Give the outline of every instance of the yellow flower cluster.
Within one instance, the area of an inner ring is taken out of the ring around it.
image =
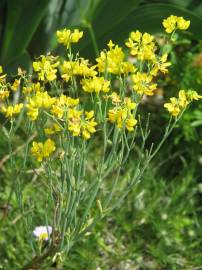
[[[71,43],[76,43],[82,38],[83,34],[83,32],[78,30],[79,29],[76,29],[72,32],[71,30],[64,28],[66,29],[61,30],[61,31],[59,30],[56,32],[58,43],[60,43],[67,47],[68,48],[70,47]]]
[[[182,112],[184,108],[185,109],[188,104],[194,100],[197,100],[202,98],[202,96],[198,95],[198,94],[196,91],[190,90],[186,92],[185,90],[180,90],[178,96],[178,98],[174,97],[170,98],[170,102],[169,103],[165,103],[164,106],[172,116],[176,117]]]
[[[157,84],[152,82],[153,77],[150,75],[146,73],[137,72],[137,73],[131,76],[131,77],[133,84],[133,88],[137,93],[141,95],[144,94],[150,96],[152,96],[154,94],[154,90],[157,88]]]
[[[55,143],[53,140],[49,139],[47,139],[44,143],[40,142],[35,142],[35,140],[32,144],[31,151],[32,155],[36,157],[37,161],[41,162],[45,159],[47,158],[56,150]]]
[[[44,91],[44,87],[41,86],[40,82],[36,82],[38,83],[33,83],[29,86],[23,87],[23,92],[24,94],[28,94],[33,93],[40,92]]]
[[[150,73],[152,76],[156,76],[159,71],[163,73],[163,74],[168,73],[168,67],[172,64],[169,62],[167,62],[168,54],[167,55],[166,53],[161,56],[156,56],[155,62],[154,60],[153,62],[153,66],[150,72]]]
[[[84,91],[89,93],[93,93],[93,92],[97,93],[104,92],[104,93],[109,92],[110,88],[110,81],[109,81],[103,78],[105,77],[95,77],[91,78],[86,78],[81,80],[81,84]]]
[[[15,92],[19,89],[20,83],[20,79],[15,79],[12,85],[11,86],[11,90]]]
[[[13,105],[11,105],[7,106],[9,107],[4,106],[1,108],[1,112],[5,114],[5,116],[9,118],[13,118],[16,115],[20,113],[23,107],[23,104],[21,103]]]
[[[62,65],[61,66],[61,70],[62,74],[61,77],[67,82],[74,76],[92,77],[97,75],[97,71],[95,71],[96,66],[89,66],[89,61],[82,58],[76,61],[64,61]]]
[[[179,17],[172,15],[169,16],[169,17],[163,20],[163,23],[162,23],[164,27],[166,32],[168,33],[172,33],[174,31],[178,29],[180,30],[184,30],[188,29],[190,25],[190,21],[189,20],[185,20],[183,17]]]
[[[3,74],[3,69],[1,65],[0,68],[0,101],[2,101],[9,97],[9,93],[8,86],[6,82],[6,74]]]
[[[121,128],[126,127],[127,130],[131,132],[132,131],[134,130],[134,126],[137,124],[137,120],[135,118],[133,114],[133,111],[136,107],[136,103],[135,103],[130,100],[132,99],[128,97],[124,98],[124,100],[121,104],[121,98],[115,93],[113,93],[111,97],[112,98],[112,102],[116,104],[116,106],[112,109],[109,110],[108,114],[108,118],[110,122],[116,124],[117,127],[121,129]]]
[[[123,60],[125,59],[125,55],[122,48],[117,45],[113,44],[113,43],[110,39],[110,41],[108,44],[109,50],[107,51],[103,51],[101,52],[99,57],[97,58],[96,59],[99,72],[105,73],[106,72],[114,74],[127,74],[131,72],[135,72],[135,68],[133,64]]]
[[[44,92],[38,92],[32,97],[28,98],[28,102],[26,106],[28,110],[27,114],[32,121],[36,120],[39,114],[39,109],[43,108],[47,109],[51,108],[51,107],[55,102],[55,98],[50,97],[46,91]]]
[[[70,97],[68,97],[62,94],[57,98],[55,98],[55,102],[53,104],[51,108],[51,113],[56,117],[60,119],[61,119],[66,115],[68,115],[68,109],[77,106],[79,103],[79,99],[75,99]]]
[[[156,47],[154,41],[154,37],[151,35],[147,33],[142,34],[140,31],[135,31],[137,32],[131,32],[128,41],[124,44],[130,49],[130,53],[132,56],[136,56],[137,58],[138,59],[142,61],[145,60],[153,60],[155,59],[155,55]]]
[[[96,132],[95,126],[97,126],[97,122],[95,122],[94,115],[94,111],[84,112],[73,108],[68,110],[68,129],[72,134],[74,136],[78,136],[82,135],[85,140],[89,139],[91,135],[92,134]]]
[[[1,107],[0,111],[8,118],[13,118],[20,113],[23,107],[29,120],[33,121],[33,126],[44,123],[42,127],[44,134],[48,137],[56,134],[61,137],[66,136],[67,140],[73,136],[88,140],[96,131],[98,123],[96,119],[96,113],[99,109],[97,103],[92,104],[87,100],[87,107],[83,106],[82,102],[89,98],[89,96],[83,97],[85,93],[79,92],[80,88],[85,92],[89,93],[93,96],[102,93],[107,93],[103,97],[100,102],[110,98],[110,102],[106,101],[103,114],[110,123],[114,124],[120,129],[125,129],[131,133],[137,124],[135,117],[137,105],[131,97],[125,97],[128,85],[132,82],[132,88],[140,96],[145,95],[152,96],[157,86],[153,78],[160,72],[164,74],[168,72],[168,68],[171,64],[168,60],[168,54],[164,53],[159,55],[155,52],[159,51],[152,35],[135,31],[131,33],[125,45],[129,48],[131,54],[134,58],[135,65],[129,61],[133,58],[127,59],[123,48],[115,44],[110,40],[107,50],[103,50],[96,59],[96,64],[90,64],[89,60],[73,55],[70,48],[72,43],[78,42],[84,34],[77,29],[73,31],[65,29],[56,32],[58,42],[69,48],[68,58],[62,61],[50,54],[46,55],[41,55],[37,60],[33,62],[33,69],[37,74],[37,80],[35,77],[33,82],[31,76],[20,70],[16,79],[11,83],[6,82],[6,74],[3,74],[3,70],[0,65],[0,97]],[[180,90],[178,98],[172,97],[169,103],[163,104],[172,116],[178,116],[189,103],[202,97],[194,91],[190,91]],[[31,148],[31,153],[40,162],[49,157],[56,149],[55,142],[49,138],[42,142],[38,142],[34,141]],[[182,18],[172,15],[162,22],[169,34],[177,29],[187,29],[190,23]],[[9,100],[9,93],[13,91],[19,91],[20,95],[20,99],[24,98],[23,103],[12,105]],[[119,94],[111,91],[111,87],[115,87],[120,84],[124,86],[120,88]],[[81,103],[78,97],[81,93]],[[138,95],[132,95],[135,99]]]
[[[59,61],[57,61],[57,57],[51,56],[53,55],[49,55],[45,56],[43,54],[40,58],[40,60],[33,62],[33,67],[34,71],[38,73],[38,76],[39,80],[43,81],[47,80],[48,81],[53,81],[57,78],[56,74],[57,72],[57,68],[59,64]]]

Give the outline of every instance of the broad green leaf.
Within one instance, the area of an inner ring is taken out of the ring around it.
[[[17,74],[17,71],[18,67],[23,68],[21,69],[29,71],[31,64],[31,59],[29,53],[26,51],[23,52],[23,53],[12,59],[12,61],[8,64],[4,66],[5,71],[12,76]]]
[[[1,53],[1,61],[7,64],[9,62],[14,58],[20,55],[24,52],[32,38],[33,34],[41,21],[46,11],[49,0],[42,0],[44,1],[38,0],[31,1],[23,0],[7,0],[7,14],[3,40],[3,45]]]
[[[143,1],[139,0],[124,0],[126,1],[120,0],[105,0],[100,3],[95,11],[93,15],[92,22],[91,22],[95,33],[96,33],[97,38],[98,37],[103,34],[108,32],[115,27],[120,24],[121,24],[122,21],[126,19],[129,14],[136,9],[138,5]]]
[[[186,19],[190,20],[191,24],[188,33],[190,34],[190,38],[197,39],[201,39],[202,37],[201,24],[202,26],[202,18],[190,11],[171,4],[152,4],[140,6],[131,13],[120,24],[115,27],[108,33],[102,36],[98,41],[103,45],[111,38],[118,42],[123,42],[128,35],[130,31],[135,30],[139,30],[144,32],[155,33],[160,33],[164,32],[162,25],[162,20],[172,14],[179,16],[183,16]]]

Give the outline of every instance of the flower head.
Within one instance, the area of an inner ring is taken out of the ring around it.
[[[52,233],[52,227],[50,226],[39,226],[35,227],[35,228],[33,232],[33,234],[37,239],[39,241],[47,241]]]
[[[43,81],[47,80],[48,81],[53,81],[57,78],[56,74],[57,72],[57,68],[59,64],[59,63],[57,60],[57,58],[51,55],[47,55],[47,56],[42,55],[40,58],[40,60],[38,61],[33,62],[33,67],[34,71],[38,73],[39,80]]]
[[[194,100],[197,100],[202,98],[202,96],[198,95],[199,94],[195,91],[191,90],[186,91],[184,90],[180,90],[178,94],[178,98],[175,97],[171,97],[169,103],[165,103],[164,106],[172,116],[177,117],[183,110],[186,106]]]
[[[183,17],[179,17],[172,15],[171,14],[168,18],[164,19],[162,25],[163,23],[163,27],[164,27],[166,32],[168,33],[172,33],[174,31],[178,29],[180,30],[184,30],[188,29],[188,28],[190,25],[190,21],[186,21]]]
[[[57,42],[62,44],[68,48],[70,47],[71,43],[76,43],[82,38],[83,34],[83,32],[78,30],[79,29],[74,29],[74,31],[72,31],[68,29],[64,28],[63,30],[59,30],[56,32],[57,40],[59,41]]]
[[[132,75],[133,88],[137,93],[142,95],[143,94],[150,96],[152,96],[155,89],[156,89],[157,85],[157,84],[152,82],[153,77],[150,75],[149,75],[146,73],[137,72],[136,74]]]
[[[127,74],[130,72],[134,72],[135,70],[135,68],[132,63],[124,61],[125,55],[122,49],[122,48],[117,45],[113,44],[113,43],[110,39],[110,41],[108,44],[109,50],[107,51],[103,51],[101,52],[99,57],[97,58],[96,59],[99,72],[106,72],[106,71],[113,74]]]
[[[40,142],[35,142],[35,141],[32,143],[31,152],[33,156],[35,156],[38,162],[42,162],[43,160],[43,159],[47,158],[56,150],[55,143],[53,140],[49,139],[47,139],[44,143]]]
[[[155,53],[156,47],[154,41],[154,37],[151,35],[147,33],[142,34],[141,32],[137,31],[135,32],[131,32],[129,38],[125,44],[130,49],[130,53],[132,56],[136,56],[139,60],[153,60],[155,57]]]

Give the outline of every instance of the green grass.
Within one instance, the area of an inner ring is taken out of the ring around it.
[[[201,187],[194,175],[194,166],[186,166],[180,171],[176,177],[172,180],[161,177],[161,169],[154,162],[146,173],[142,181],[128,197],[124,204],[107,218],[98,223],[87,236],[75,245],[67,258],[58,265],[58,269],[81,270],[106,270],[110,269],[119,270],[131,270],[144,269],[153,270],[202,269],[202,229],[201,231],[202,219],[200,216],[200,197]],[[11,269],[19,269],[31,253],[31,249],[28,242],[32,238],[31,233],[32,227],[25,237],[24,229],[17,203],[14,196],[11,201],[7,215],[1,211],[0,254],[1,260],[0,265],[0,269],[10,270]],[[27,184],[24,191],[25,197],[31,205],[32,201],[31,199],[33,195],[38,204],[32,207],[32,214],[36,220],[40,223],[40,217],[44,214],[45,194],[45,190],[36,191],[40,183],[34,182],[31,184]],[[1,203],[5,203],[8,194],[9,188],[5,186],[5,190],[1,190]]]

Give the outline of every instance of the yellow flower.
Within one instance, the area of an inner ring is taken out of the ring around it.
[[[76,43],[82,38],[83,34],[83,32],[78,30],[79,29],[74,29],[76,30],[72,31],[68,29],[64,28],[63,30],[59,30],[56,32],[57,40],[59,41],[57,42],[62,44],[68,48],[70,47],[71,43]]]
[[[152,96],[154,91],[157,87],[157,84],[152,82],[153,77],[152,76],[147,74],[148,73],[144,73],[136,72],[138,73],[131,76],[131,78],[133,83],[133,88],[137,93],[142,95],[143,94],[150,96]]]
[[[135,32],[131,32],[129,38],[125,44],[130,49],[130,53],[132,56],[136,56],[139,60],[153,60],[155,57],[155,53],[156,47],[154,41],[154,37],[147,33],[142,34],[141,32],[137,31]]]
[[[59,62],[55,60],[57,60],[57,58],[51,55],[47,55],[47,56],[42,55],[40,58],[40,60],[38,61],[33,62],[33,67],[34,71],[38,73],[39,80],[43,81],[47,80],[48,81],[52,81],[56,79],[57,78],[56,74],[57,72],[57,68],[56,70],[57,66],[58,68]]]
[[[47,109],[51,108],[54,103],[55,103],[56,99],[49,96],[47,92],[38,92],[32,97],[28,98],[28,102],[26,106],[28,110],[27,115],[31,118],[29,119],[33,120],[33,121],[37,119],[39,113],[39,109],[42,108]]]
[[[164,106],[168,111],[171,115],[175,117],[179,115],[179,114],[188,104],[194,100],[197,100],[202,98],[202,96],[198,95],[199,94],[195,91],[191,90],[186,91],[184,90],[180,90],[177,98],[174,97],[170,98],[170,103],[165,103]]]
[[[134,126],[137,124],[137,120],[135,119],[133,114],[132,111],[136,107],[136,103],[132,102],[130,98],[126,97],[123,102],[122,104],[118,105],[112,109],[109,110],[108,115],[108,120],[112,123],[116,124],[117,127],[121,129],[122,128],[125,126],[128,131],[130,132],[134,130]]]
[[[183,17],[178,17],[177,20],[177,28],[181,30],[185,30],[189,28],[190,24],[190,23],[189,19],[187,22]]]
[[[183,30],[189,29],[188,28],[190,24],[190,21],[186,21],[183,17],[179,17],[172,15],[171,14],[168,18],[164,19],[162,24],[163,24],[164,27],[166,32],[168,33],[172,33],[173,31],[178,29]]]
[[[15,93],[17,91],[20,85],[20,79],[15,79],[13,85],[12,83],[11,88]]]
[[[44,87],[41,86],[40,82],[36,82],[38,83],[33,83],[29,86],[25,87],[23,87],[23,92],[24,94],[28,94],[34,92],[34,93],[38,92],[42,92],[44,91]]]
[[[178,116],[178,115],[181,111],[181,107],[179,105],[179,100],[177,98],[173,97],[171,98],[170,99],[170,103],[166,103],[164,104],[164,108],[166,108],[171,115],[175,117]]]
[[[57,117],[57,118],[62,119],[63,116],[65,112],[68,112],[68,109],[77,106],[79,103],[79,99],[74,99],[70,97],[68,97],[62,94],[61,96],[56,99],[55,98],[55,103],[53,105],[51,109],[51,113]]]
[[[154,65],[151,71],[150,72],[150,73],[152,76],[156,76],[158,72],[159,71],[165,74],[166,73],[168,73],[168,69],[167,69],[171,64],[172,63],[168,62],[167,61],[168,54],[163,54],[163,55],[159,57],[157,56],[155,60],[154,61]]]
[[[110,96],[112,100],[113,105],[114,104],[118,104],[121,103],[121,99],[119,95],[115,92],[112,92],[112,94]]]
[[[110,90],[110,81],[107,80],[102,77],[95,77],[91,78],[86,78],[81,80],[81,84],[84,91],[90,93],[94,93],[92,92],[99,93],[101,91],[106,93],[107,92]]]
[[[0,89],[0,101],[2,101],[9,97],[9,93],[10,94],[8,90],[6,89],[8,88],[4,88]]]
[[[198,100],[202,98],[202,96],[197,93],[197,92],[192,90],[188,90],[187,93],[187,97],[190,103],[191,102],[194,100]]]
[[[49,139],[48,139],[44,142],[46,143],[39,142],[35,142],[35,141],[32,143],[31,152],[33,156],[35,156],[38,162],[42,162],[43,160],[43,159],[47,158],[54,152],[56,148],[55,146],[55,142],[53,140]]]
[[[122,48],[117,45],[113,44],[113,43],[110,39],[110,41],[108,44],[109,50],[105,52],[106,51],[102,51],[99,56],[100,57],[96,58],[98,70],[103,73],[106,72],[108,72],[114,74],[126,74],[130,72],[135,72],[136,68],[132,65],[134,64],[124,61],[125,55],[122,49]]]
[[[81,76],[88,77],[92,77],[97,75],[97,71],[95,71],[96,66],[89,66],[89,61],[82,58],[76,61],[64,61],[61,67],[62,75],[61,77],[67,82],[74,76]]]
[[[23,104],[22,103],[18,103],[20,104],[11,105],[7,107],[3,106],[1,110],[2,114],[3,112],[7,118],[11,118],[20,113],[21,109],[23,108]]]
[[[3,73],[3,69],[1,65],[0,67],[0,84],[5,82],[6,74],[1,74]]]
[[[176,28],[177,24],[177,16],[172,15],[171,14],[168,18],[164,19],[162,24],[163,24],[164,27],[166,32],[168,33],[172,33]]]
[[[55,142],[53,140],[49,139],[47,139],[44,144],[43,147],[43,154],[44,158],[46,158],[50,156],[55,150],[56,149],[55,144]]]
[[[73,108],[69,110],[68,115],[68,129],[72,134],[74,136],[78,136],[82,135],[85,140],[86,138],[86,140],[90,138],[92,134],[96,132],[95,126],[97,126],[97,122],[95,122],[94,115],[94,111],[91,111],[83,113],[83,111],[75,110],[77,109]]]

